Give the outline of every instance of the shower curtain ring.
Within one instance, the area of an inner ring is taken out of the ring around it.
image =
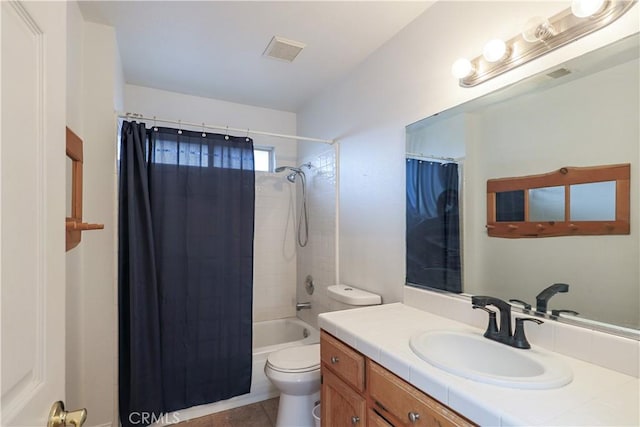
[[[158,130],[156,120],[156,116],[153,116],[153,129],[156,133]]]
[[[250,141],[249,134],[250,131],[248,127],[246,137],[246,142],[249,142]]]
[[[181,120],[178,120],[178,134],[181,135],[182,133],[181,124]]]
[[[206,137],[207,136],[205,130],[205,124],[203,121],[202,126],[202,137]]]
[[[226,129],[225,140],[229,140],[228,129],[229,128],[227,124]]]

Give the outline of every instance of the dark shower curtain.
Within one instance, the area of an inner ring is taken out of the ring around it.
[[[154,413],[162,413],[225,399],[249,392],[251,379],[252,303],[254,214],[255,189],[253,143],[251,139],[165,128],[144,129],[144,124],[124,123],[122,132],[121,181],[125,167],[132,161],[146,171],[143,178],[126,187],[121,184],[120,223],[130,224],[120,230],[120,262],[134,269],[154,272],[155,280],[132,282],[126,273],[120,276],[120,334],[131,338],[120,342],[120,410],[123,426],[143,395],[156,394]],[[141,160],[129,158],[129,146],[137,142],[128,135],[144,133],[146,146],[139,151],[147,157]],[[127,208],[126,200],[144,199],[149,213],[143,216]],[[151,244],[146,247],[131,242],[131,230],[143,229]],[[148,359],[160,364],[146,378],[139,369]],[[149,319],[148,324],[138,324],[129,320],[138,316]],[[133,336],[143,336],[154,344],[138,343]],[[151,291],[133,299],[140,286]]]
[[[440,163],[407,158],[406,170],[406,282],[410,285],[440,289],[458,293],[462,292],[461,275],[460,250],[458,175],[458,165],[454,163]]]

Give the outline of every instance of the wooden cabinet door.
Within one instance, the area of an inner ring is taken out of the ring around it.
[[[357,427],[366,425],[366,399],[357,393],[323,365],[322,370],[322,406],[321,423],[323,427],[344,427],[355,426]]]

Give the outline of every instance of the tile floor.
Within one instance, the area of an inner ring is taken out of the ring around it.
[[[279,398],[275,398],[205,416],[176,424],[175,427],[275,427]]]

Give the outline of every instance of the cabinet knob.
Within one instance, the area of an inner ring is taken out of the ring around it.
[[[420,417],[419,413],[415,412],[409,412],[408,415],[409,420],[413,423],[417,422],[420,418]]]
[[[357,416],[352,416],[351,421],[353,425],[357,424],[360,420],[361,419]]]
[[[339,358],[336,356],[332,356],[330,360],[332,364],[335,364],[339,362]]]

